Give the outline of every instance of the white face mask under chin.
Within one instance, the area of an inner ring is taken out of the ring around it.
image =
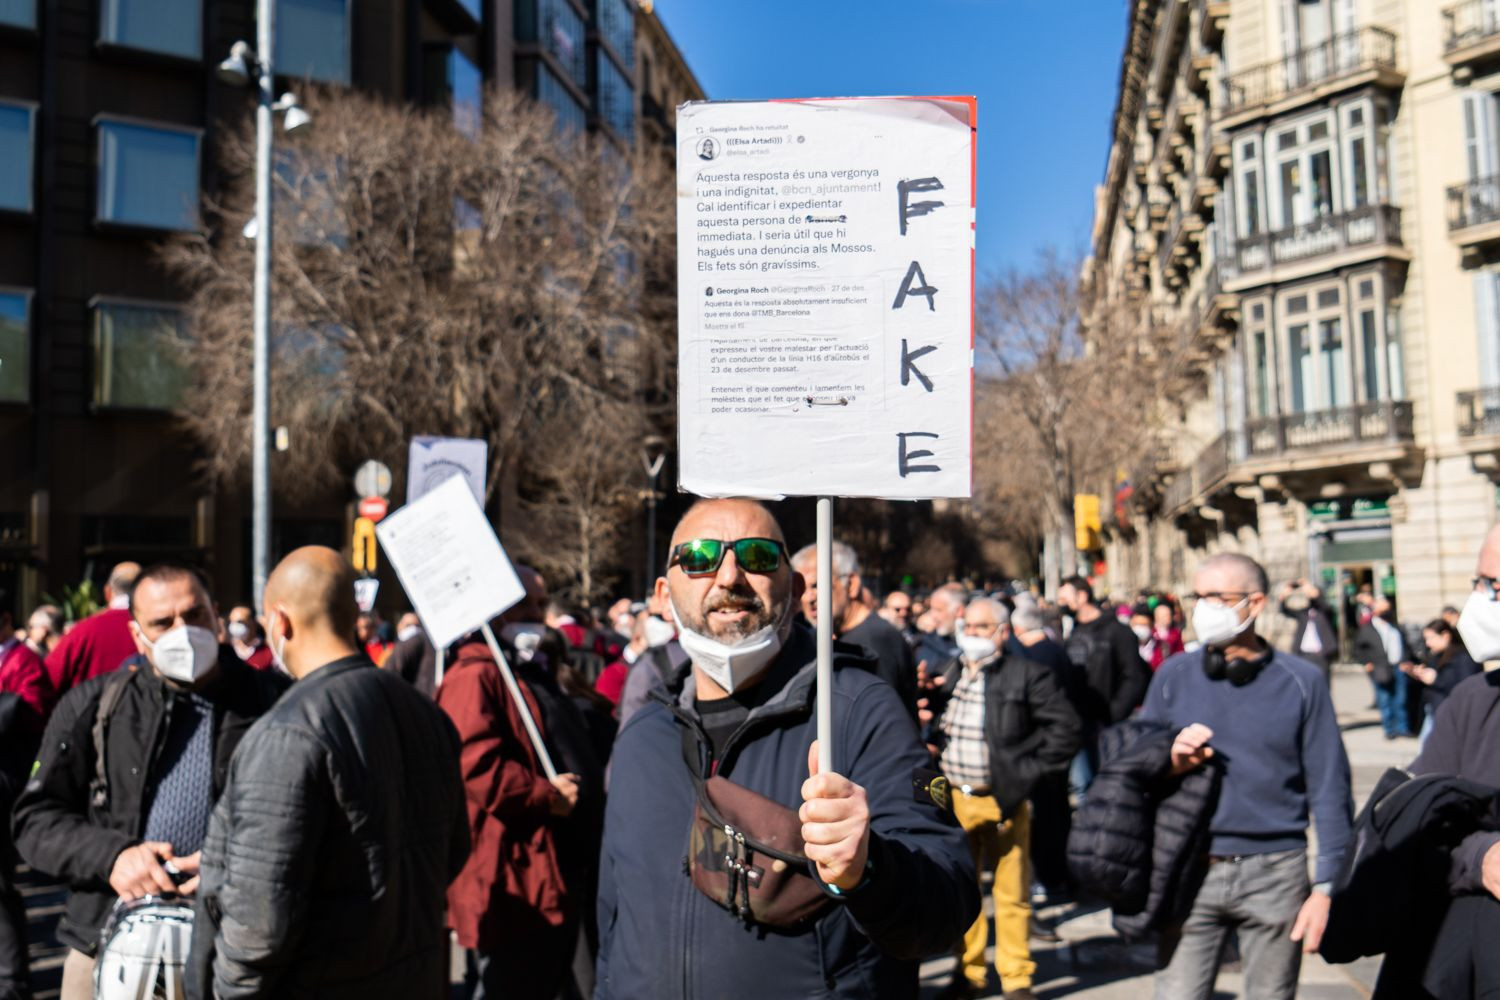
[[[1500,602],[1491,600],[1489,595],[1477,590],[1470,594],[1461,612],[1457,628],[1467,650],[1474,660],[1481,663],[1500,658]]]
[[[686,626],[684,618],[673,601],[672,608],[674,619],[681,624],[677,634],[678,642],[694,664],[729,695],[749,679],[755,676],[779,654],[791,619],[790,612],[793,603],[788,599],[781,620],[733,643],[725,643],[697,632]]]

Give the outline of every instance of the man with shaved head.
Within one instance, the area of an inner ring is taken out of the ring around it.
[[[1209,827],[1210,865],[1183,924],[1164,931],[1156,993],[1158,1000],[1206,1000],[1212,994],[1224,936],[1235,928],[1244,962],[1246,996],[1272,1000],[1295,997],[1302,954],[1317,952],[1329,916],[1331,885],[1350,843],[1353,808],[1349,766],[1326,682],[1317,666],[1272,646],[1256,633],[1256,624],[1266,609],[1269,586],[1264,569],[1248,556],[1224,552],[1202,562],[1194,578],[1192,624],[1201,648],[1169,658],[1153,677],[1140,718],[1177,734],[1163,767],[1182,775],[1217,757],[1224,764],[1221,788]],[[1310,891],[1306,851],[1309,815],[1317,831],[1317,857]]]
[[[463,864],[469,845],[456,735],[443,713],[398,676],[375,668],[355,642],[354,572],[333,549],[311,546],[295,550],[275,568],[265,587],[264,608],[271,652],[295,682],[281,701],[246,734],[208,828],[187,991],[194,998],[436,997],[446,983],[449,953],[444,917],[444,889]]]
[[[666,574],[657,583],[657,596],[671,608],[692,667],[679,695],[650,702],[623,726],[613,755],[599,895],[598,1000],[652,997],[916,997],[918,959],[944,950],[978,915],[977,876],[960,832],[946,810],[947,788],[924,777],[927,757],[914,724],[894,690],[863,669],[852,647],[834,646],[832,769],[820,767],[815,740],[816,638],[797,613],[803,580],[791,569],[781,528],[764,505],[745,499],[702,500],[690,508],[672,535]],[[726,870],[725,851],[739,859]]]
[[[196,889],[199,858],[214,801],[224,787],[230,761],[252,723],[271,707],[285,686],[285,678],[252,668],[216,639],[217,610],[202,576],[190,567],[162,563],[132,575],[134,586],[126,614],[140,662],[78,684],[61,699],[48,724],[32,775],[15,808],[13,823],[18,851],[33,868],[61,877],[71,888],[58,938],[69,947],[63,970],[62,998],[91,998],[93,966],[101,929],[116,901],[172,892],[175,884],[168,865],[190,879],[183,891]]]

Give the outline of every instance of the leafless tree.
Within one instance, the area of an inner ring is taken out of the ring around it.
[[[593,533],[575,565],[541,558],[579,528],[583,498],[595,507],[617,494],[614,464],[591,459],[633,448],[646,422],[659,418],[674,337],[660,282],[642,281],[642,262],[669,266],[675,252],[674,181],[657,157],[630,160],[600,137],[565,133],[543,107],[514,91],[487,92],[482,113],[465,127],[450,109],[417,109],[342,90],[307,95],[316,125],[279,146],[274,181],[272,422],[290,428],[292,449],[274,458],[273,480],[278,496],[299,501],[341,486],[360,460],[379,457],[396,471],[399,498],[409,439],[422,433],[482,438],[489,442],[488,501],[494,509],[501,490],[516,490],[527,530],[506,533],[511,552],[573,578],[582,572],[584,597],[609,554],[607,534]],[[186,356],[196,375],[184,418],[203,444],[207,474],[220,483],[235,485],[247,475],[250,450],[253,239],[241,236],[253,208],[253,132],[248,122],[225,135],[220,163],[226,177],[218,198],[206,207],[208,231],[179,238],[164,250],[166,262],[191,288]],[[555,501],[569,516],[537,514]]]
[[[1045,571],[1048,592],[1053,592],[1060,576],[1076,565],[1073,500],[1075,494],[1112,486],[1118,470],[1132,468],[1150,443],[1161,383],[1161,367],[1141,352],[1142,338],[1134,335],[1139,313],[1107,303],[1088,303],[1089,325],[1086,329],[1077,262],[1050,251],[1040,254],[1034,267],[1005,273],[981,289],[977,309],[976,479],[982,504],[992,504],[1016,534],[1041,540],[1049,554]]]

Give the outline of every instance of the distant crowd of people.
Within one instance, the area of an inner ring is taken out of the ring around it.
[[[12,879],[16,858],[65,882],[63,998],[151,995],[162,982],[190,997],[446,997],[451,936],[467,951],[466,997],[916,996],[918,959],[949,951],[959,960],[944,997],[989,994],[991,921],[982,915],[980,872],[993,871],[993,969],[1007,1000],[1033,997],[1032,940],[1056,935],[1033,907],[1088,898],[1108,903],[1120,934],[1157,941],[1160,1000],[1211,996],[1226,935],[1236,933],[1249,996],[1293,997],[1303,954],[1389,953],[1385,997],[1445,997],[1427,924],[1413,941],[1390,942],[1365,925],[1390,852],[1438,850],[1450,880],[1405,884],[1396,900],[1427,907],[1441,926],[1454,899],[1500,896],[1500,830],[1489,832],[1476,783],[1500,784],[1500,748],[1484,722],[1494,689],[1476,662],[1500,656],[1500,530],[1487,540],[1470,603],[1408,636],[1385,596],[1360,595],[1349,651],[1369,674],[1387,736],[1423,739],[1412,775],[1394,771],[1376,795],[1401,807],[1355,819],[1349,765],[1330,695],[1330,667],[1341,660],[1338,621],[1316,586],[1297,580],[1273,590],[1263,568],[1242,554],[1215,554],[1197,567],[1190,596],[1151,590],[1112,604],[1084,576],[1067,577],[1050,597],[1016,584],[870,592],[857,551],[832,544],[833,744],[816,744],[817,557],[812,545],[791,550],[770,510],[753,500],[701,500],[672,532],[666,571],[648,595],[586,610],[553,599],[541,574],[518,566],[526,596],[497,620],[495,647],[478,632],[439,650],[410,611],[390,625],[354,605],[354,571],[331,549],[292,552],[267,581],[263,610],[217,608],[209,582],[190,566],[120,564],[109,577],[106,608],[74,624],[44,605],[0,649],[0,803],[13,819],[0,870],[0,998],[29,997],[24,906]],[[1265,638],[1277,611],[1292,624],[1287,649]],[[1445,948],[1443,961],[1487,962],[1485,950]],[[1428,816],[1443,816],[1442,839],[1420,840]]]

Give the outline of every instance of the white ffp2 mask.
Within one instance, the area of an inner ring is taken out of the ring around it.
[[[1467,650],[1476,662],[1483,662],[1500,658],[1500,602],[1490,599],[1489,595],[1477,590],[1471,593],[1462,610],[1457,624],[1457,628]]]
[[[1252,617],[1241,622],[1237,610],[1249,601],[1248,597],[1234,605],[1213,604],[1206,600],[1199,600],[1194,607],[1192,618],[1194,630],[1201,644],[1212,647],[1223,646],[1247,630],[1255,619]]]
[[[214,632],[200,626],[183,625],[168,631],[153,643],[142,635],[142,640],[151,652],[152,663],[163,676],[182,683],[194,683],[213,669],[217,662],[219,646]]]

